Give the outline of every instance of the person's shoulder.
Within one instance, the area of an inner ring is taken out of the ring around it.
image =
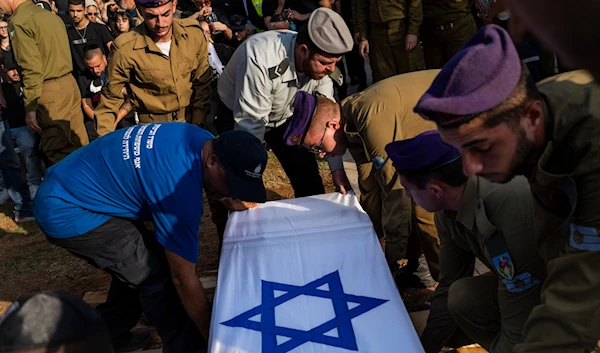
[[[201,27],[199,21],[193,18],[184,18],[182,19],[174,19],[175,23],[176,22],[182,27],[187,28],[185,29],[192,28],[197,28],[201,31]]]
[[[97,32],[104,31],[109,31],[108,26],[106,26],[106,25],[94,22],[91,22],[87,25],[91,27],[89,28]]]
[[[533,211],[533,201],[529,182],[524,176],[516,176],[510,182],[503,184],[493,183],[481,177],[478,177],[480,197],[483,201],[487,215],[492,223],[498,227],[521,224],[527,224],[532,223]]]
[[[125,33],[123,33],[116,37],[113,42],[113,46],[117,49],[121,49],[122,50],[130,47],[132,48],[137,39],[141,37],[141,33],[140,35],[136,30],[137,28],[135,29]]]

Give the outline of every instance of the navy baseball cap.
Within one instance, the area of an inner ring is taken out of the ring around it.
[[[243,201],[264,203],[266,200],[266,193],[262,179],[262,175],[266,167],[268,156],[267,152],[260,140],[251,134],[245,131],[228,131],[216,137],[213,143],[213,147],[217,156],[227,172],[227,176],[232,195],[239,200]]]

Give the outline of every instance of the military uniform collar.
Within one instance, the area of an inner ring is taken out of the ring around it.
[[[158,48],[156,44],[147,33],[147,29],[145,24],[142,24],[135,28],[138,34],[135,45],[134,44],[134,49],[142,49],[147,47],[151,50],[162,54],[162,51]],[[172,37],[172,41],[175,41],[175,44],[178,44],[180,40],[184,40],[188,38],[188,33],[175,18],[173,21]]]
[[[474,225],[475,217],[475,210],[477,199],[479,198],[479,194],[478,189],[479,185],[478,176],[470,176],[467,180],[460,204],[460,207],[455,219],[458,222],[465,226],[467,229],[472,230]]]

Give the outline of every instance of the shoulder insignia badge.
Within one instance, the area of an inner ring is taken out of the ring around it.
[[[493,258],[492,259],[493,264],[498,274],[503,278],[508,280],[512,280],[514,276],[514,265],[509,253],[505,252]]]

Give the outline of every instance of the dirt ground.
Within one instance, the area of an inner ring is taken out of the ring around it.
[[[12,203],[0,207],[0,316],[12,302],[22,296],[42,291],[55,290],[67,291],[81,297],[88,291],[101,291],[107,289],[110,283],[110,277],[81,260],[72,256],[66,251],[48,243],[34,221],[20,226],[13,222],[10,216],[12,212]],[[200,231],[200,257],[196,272],[201,276],[206,272],[216,270],[218,266],[217,257],[218,241],[215,228],[210,219],[209,206],[205,203],[205,213],[202,219]],[[293,197],[293,191],[286,176],[276,158],[271,155],[264,176],[269,200],[287,199]],[[432,292],[427,290],[410,289],[400,291],[406,305],[410,312],[431,297]],[[320,162],[320,167],[327,192],[333,192],[334,188],[325,162]]]

